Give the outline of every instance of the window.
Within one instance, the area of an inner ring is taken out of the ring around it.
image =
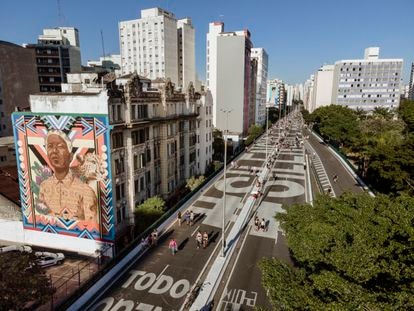
[[[141,177],[140,178],[140,191],[143,191],[145,188],[145,181],[143,176]]]
[[[133,159],[133,164],[134,170],[137,170],[138,168],[138,155],[136,154],[134,154]]]
[[[123,133],[121,132],[117,133],[113,133],[112,136],[112,148],[114,149],[123,147]]]
[[[137,179],[135,180],[134,181],[134,192],[136,196],[139,192],[139,180]]]
[[[124,187],[124,183],[117,185],[116,186],[116,197],[118,200],[123,198],[125,196]]]
[[[124,159],[122,158],[118,159],[115,159],[115,173],[116,175],[120,174],[124,172]]]
[[[144,144],[147,139],[149,135],[149,128],[144,128],[132,132],[131,135],[133,145]],[[146,135],[147,133],[148,131],[148,135]]]

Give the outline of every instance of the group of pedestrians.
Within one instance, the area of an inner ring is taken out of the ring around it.
[[[201,233],[201,231],[198,231],[196,235],[196,241],[197,249],[199,249],[201,247],[205,248],[204,249],[208,246],[209,240],[209,236],[207,232]],[[175,238],[171,238],[169,242],[168,247],[172,255],[174,255],[177,253],[178,249],[178,247],[177,242]]]
[[[154,229],[147,237],[146,239],[142,238],[141,242],[144,246],[149,247],[156,246],[158,242],[158,233],[157,229]]]
[[[188,225],[193,227],[195,220],[195,215],[193,211],[189,211],[187,210],[184,214],[183,216],[180,210],[177,215],[177,220],[180,227],[183,221]]]
[[[199,249],[201,247],[206,248],[208,245],[209,240],[209,236],[208,236],[207,232],[201,233],[201,231],[198,231],[196,235],[196,239],[197,249]]]
[[[260,219],[257,215],[256,215],[254,219],[255,230],[258,231],[260,230],[264,232],[267,231],[267,227],[265,218]]]

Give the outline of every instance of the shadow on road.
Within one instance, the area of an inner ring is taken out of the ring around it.
[[[178,246],[178,250],[183,250],[186,244],[188,243],[189,239],[188,237],[182,241]]]

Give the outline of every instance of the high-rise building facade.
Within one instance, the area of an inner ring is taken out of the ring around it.
[[[207,87],[211,92],[213,101],[213,120],[214,126],[222,131],[227,130],[232,139],[237,141],[243,136],[247,135],[248,129],[254,120],[248,116],[255,110],[256,102],[251,100],[252,77],[251,52],[252,44],[250,40],[250,32],[247,30],[232,32],[224,32],[224,24],[220,22],[209,23],[209,31],[207,35],[207,63],[206,73]],[[229,115],[222,111],[231,111]],[[231,122],[228,122],[228,118],[231,118]]]
[[[160,8],[152,8],[150,9],[141,10],[141,18],[136,20],[122,21],[119,24],[119,29],[122,73],[125,74],[136,72],[141,75],[150,79],[163,78],[168,78],[176,85],[186,89],[191,81],[195,85],[195,31],[189,18],[177,20],[174,14]]]
[[[379,59],[379,47],[365,49],[364,59],[354,59],[337,61],[335,64],[333,88],[333,103],[349,107],[353,109],[360,108],[366,110],[372,110],[377,107],[390,108],[395,108],[399,106],[400,98],[400,88],[402,73],[403,59]]]
[[[255,91],[256,96],[255,101],[256,101],[255,108],[255,124],[263,125],[266,121],[266,98],[267,86],[268,64],[268,55],[264,48],[251,48],[251,58],[257,60],[257,68],[256,89],[256,93]]]
[[[11,114],[13,111],[20,110],[30,107],[29,98],[29,94],[39,92],[39,87],[35,62],[35,55],[33,50],[8,42],[0,41],[0,137],[9,136],[13,136],[13,131],[11,123]]]
[[[313,105],[312,102],[313,98],[314,82],[314,75],[312,75],[305,81],[304,86],[304,93],[303,100],[304,108],[310,112],[314,111],[312,109]]]
[[[72,27],[58,27],[53,29],[44,29],[43,34],[38,37],[38,44],[28,44],[27,47],[35,51],[39,86],[41,92],[61,92],[61,83],[66,83],[67,81],[66,74],[72,72],[81,72],[81,58],[79,38],[79,33],[77,29]]]
[[[284,105],[286,96],[285,95],[285,85],[283,81],[279,79],[273,79],[267,81],[267,86],[266,105],[269,107],[274,107],[278,109],[283,110]]]
[[[332,95],[334,76],[334,71],[335,65],[324,65],[314,74],[313,89],[312,96],[309,107],[309,111],[312,112],[316,109],[323,106],[327,106],[332,104]]]
[[[178,85],[182,86],[185,90],[188,86],[191,81],[195,87],[196,83],[195,55],[195,31],[193,27],[191,19],[187,18],[177,20],[178,56]]]

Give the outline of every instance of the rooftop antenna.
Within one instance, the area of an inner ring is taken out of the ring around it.
[[[101,36],[102,51],[103,53],[103,60],[105,60],[105,51],[104,42],[103,31],[102,29],[100,30]]]
[[[63,26],[64,22],[64,17],[62,13],[62,11],[61,0],[57,0],[58,17],[59,26]]]

